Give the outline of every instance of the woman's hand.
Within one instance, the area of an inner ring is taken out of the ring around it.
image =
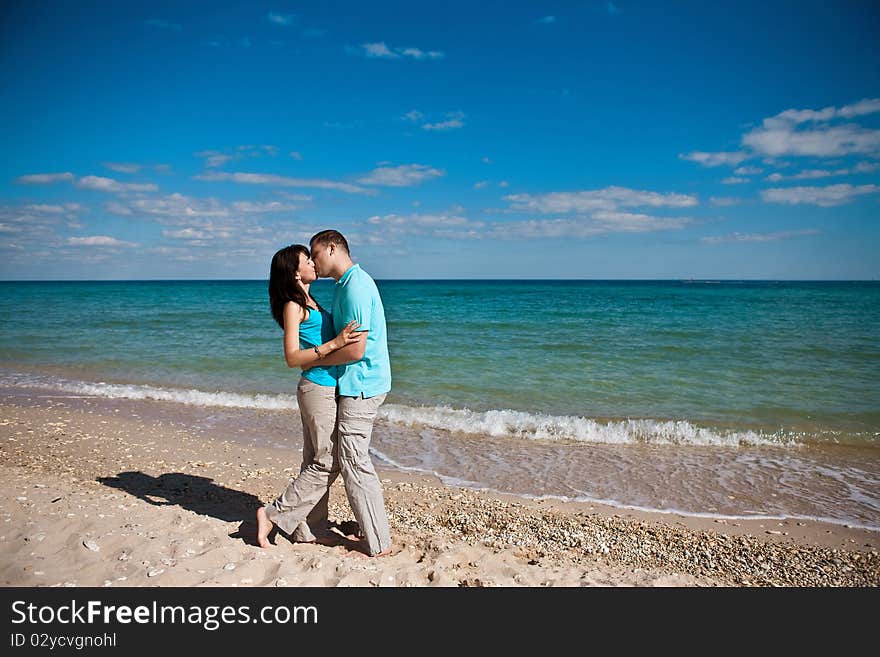
[[[350,321],[334,339],[334,344],[335,350],[364,339],[365,333],[356,331],[361,324],[355,320]]]

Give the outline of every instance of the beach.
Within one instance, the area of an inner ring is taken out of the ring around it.
[[[380,468],[394,543],[393,555],[377,559],[362,557],[348,541],[334,546],[292,543],[279,532],[269,550],[255,546],[255,508],[273,498],[299,469],[299,452],[290,448],[252,445],[204,435],[187,427],[185,407],[175,406],[178,421],[147,419],[112,401],[45,397],[6,397],[0,407],[0,518],[0,583],[5,586],[320,586],[875,586],[880,584],[880,535],[874,531],[814,521],[729,520],[625,510],[597,504],[528,499],[443,485],[438,479]],[[340,523],[353,519],[339,479],[331,489],[330,519]],[[291,414],[292,432],[300,418]]]
[[[375,462],[396,471],[439,478],[444,484],[532,498],[546,498],[730,521],[822,521],[880,531],[880,285],[870,283],[727,281],[711,284],[692,281],[378,281],[387,315],[393,386],[379,413],[371,445]],[[284,365],[280,331],[269,313],[264,281],[225,281],[0,282],[0,398],[51,395],[105,400],[121,413],[156,422],[175,422],[180,408],[187,409],[183,423],[201,437],[296,450],[296,371]],[[333,283],[322,279],[312,286],[317,299],[329,306]],[[451,300],[455,301],[456,321],[443,319]]]
[[[880,286],[873,283],[729,281],[709,285],[691,281],[379,281],[387,316],[393,383],[374,425],[370,450],[384,487],[395,547],[390,558],[363,559],[350,541],[331,546],[292,543],[280,533],[269,550],[255,545],[255,511],[280,493],[299,470],[303,428],[294,392],[300,372],[284,365],[280,332],[268,312],[263,281],[219,281],[7,282],[0,284],[0,426],[2,481],[1,583],[8,586],[582,586],[874,586],[880,582],[880,381],[877,366]],[[331,519],[341,524],[353,519],[340,479],[331,490]],[[325,304],[333,297],[330,283],[318,280],[313,291]],[[455,301],[456,322],[443,320],[450,301]]]

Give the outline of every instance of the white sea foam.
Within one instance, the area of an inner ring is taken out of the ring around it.
[[[443,406],[414,406],[386,404],[380,408],[379,417],[388,422],[407,427],[424,427],[453,432],[525,439],[613,444],[729,446],[762,445],[774,446],[799,444],[790,434],[722,430],[697,426],[686,420],[633,419],[602,421],[571,415],[550,415],[511,410],[474,411]],[[297,408],[295,396],[286,394],[242,393],[173,388],[147,385],[76,381],[59,377],[37,374],[7,373],[0,377],[0,386],[47,389],[108,398],[166,401],[201,406],[286,410]]]
[[[580,416],[556,416],[509,410],[474,411],[447,407],[415,407],[387,404],[380,408],[380,416],[391,422],[407,426],[420,426],[455,432],[545,440],[560,440],[612,444],[650,444],[722,446],[763,445],[781,446],[797,444],[789,434],[784,435],[750,431],[725,431],[697,426],[685,420],[667,421],[647,419],[632,419],[602,422]]]
[[[99,397],[121,399],[166,401],[206,407],[246,408],[276,410],[298,409],[295,396],[279,394],[252,394],[221,391],[212,392],[193,389],[181,389],[144,385],[78,381],[41,375],[26,375],[12,374],[0,377],[0,385],[13,387],[52,390]]]

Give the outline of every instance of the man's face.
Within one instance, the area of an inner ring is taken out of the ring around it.
[[[315,268],[316,275],[319,277],[327,277],[330,265],[330,246],[327,244],[313,244],[311,247],[311,258]]]

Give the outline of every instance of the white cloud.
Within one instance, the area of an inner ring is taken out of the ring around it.
[[[235,201],[229,206],[214,198],[195,198],[175,193],[164,197],[145,199],[132,199],[124,203],[116,201],[105,204],[105,209],[113,214],[126,216],[139,215],[158,218],[164,223],[169,223],[167,219],[183,221],[189,221],[193,218],[227,218],[236,215],[261,214],[285,212],[297,209],[297,206],[277,201],[259,202],[247,201]],[[308,196],[301,197],[297,200],[311,200]]]
[[[16,182],[24,184],[46,184],[63,181],[71,181],[75,178],[74,174],[67,172],[61,173],[32,174],[20,176],[16,180]]]
[[[861,162],[855,165],[852,170],[853,173],[871,173],[880,169],[880,163]]]
[[[367,222],[373,225],[409,226],[438,227],[483,227],[485,222],[473,221],[461,216],[444,214],[420,214],[404,215],[391,214],[382,216],[378,215],[368,218]]]
[[[404,48],[397,50],[404,56],[406,56],[421,60],[422,59],[437,59],[443,57],[443,53],[436,51],[426,51],[416,48],[408,47],[410,48]]]
[[[7,225],[18,225],[26,228],[55,225],[59,224],[62,220],[61,213],[54,211],[55,206],[29,205],[24,207],[16,207],[0,206],[0,221]]]
[[[358,179],[358,183],[369,185],[391,186],[398,187],[417,185],[426,180],[444,176],[446,171],[419,164],[410,164],[393,167],[378,167],[366,176]]]
[[[854,186],[850,184],[838,184],[824,187],[808,187],[774,188],[761,191],[761,196],[766,202],[796,204],[811,204],[826,207],[841,205],[851,202],[857,196],[876,193],[880,192],[880,186],[872,184],[868,185]]]
[[[170,221],[160,219],[160,223],[173,227],[162,231],[162,236],[166,239],[185,242],[188,247],[210,247],[214,249],[226,248],[235,249],[241,248],[248,249],[254,248],[263,249],[273,244],[279,234],[300,236],[302,224],[293,224],[287,221],[267,223],[263,218],[258,223],[248,216],[206,217],[180,217]],[[308,236],[317,232],[316,228]]]
[[[839,108],[831,106],[819,110],[803,109],[790,109],[763,120],[761,125],[743,134],[741,141],[745,152],[721,153],[696,152],[678,155],[680,158],[696,161],[706,166],[729,164],[735,166],[748,157],[762,157],[772,162],[774,158],[789,157],[816,157],[821,158],[857,155],[880,156],[880,130],[866,128],[855,123],[839,123],[848,120],[880,112],[880,98],[866,99]],[[752,175],[742,172],[736,172],[740,175]]]
[[[294,201],[305,202],[312,201],[313,197],[309,195],[299,194],[294,194],[284,191],[279,191],[275,193],[284,198]]]
[[[418,214],[404,215],[391,214],[382,216],[376,215],[367,219],[367,223],[372,227],[380,228],[384,231],[393,235],[429,235],[435,237],[452,239],[475,238],[480,237],[480,230],[484,228],[486,224],[480,221],[474,221],[462,216],[451,214]]]
[[[122,183],[110,178],[95,176],[86,176],[81,178],[76,182],[76,186],[80,188],[115,193],[132,191],[134,192],[158,191],[158,186],[154,184]]]
[[[487,156],[485,156],[481,158],[481,161],[486,164],[492,164],[492,160]]]
[[[506,239],[587,238],[609,233],[637,233],[679,229],[691,223],[690,218],[660,218],[642,214],[614,212],[598,212],[592,217],[563,218],[546,220],[529,220],[494,224],[488,236],[498,239]]]
[[[509,182],[505,180],[503,180],[498,183],[498,187],[503,188],[505,188],[509,187]]]
[[[292,151],[291,153],[290,151],[290,156],[294,159],[299,161],[303,160],[303,158],[302,154],[298,151]]]
[[[63,213],[65,210],[63,206],[43,204],[33,204],[25,206],[25,210],[36,212],[47,213]]]
[[[608,232],[644,232],[682,228],[692,222],[690,218],[678,217],[671,218],[663,217],[657,217],[640,213],[630,213],[611,211],[600,211],[592,214],[593,219]]]
[[[638,233],[680,229],[694,222],[686,217],[658,217],[647,214],[604,209],[595,210],[590,214],[564,218],[532,219],[522,221],[488,222],[472,220],[463,215],[464,208],[455,205],[448,213],[372,216],[366,221],[369,227],[382,230],[389,235],[428,235],[436,237],[455,239],[494,239],[583,238],[612,233]]]
[[[243,184],[251,184],[272,185],[282,187],[299,187],[329,189],[339,190],[348,193],[373,194],[372,190],[347,183],[324,179],[311,179],[286,177],[273,174],[262,174],[238,172],[234,173],[216,172],[210,172],[193,177],[198,180],[209,181],[228,181]]]
[[[549,15],[535,21],[538,24],[548,25],[556,23],[556,19],[555,16]]]
[[[134,214],[167,218],[218,217],[226,217],[231,214],[230,210],[219,201],[213,198],[203,199],[192,198],[178,193],[175,193],[164,197],[145,199],[132,199],[124,203],[116,201],[105,204],[105,209],[114,214],[126,216]]]
[[[367,57],[376,58],[398,58],[399,55],[390,50],[384,42],[378,42],[376,43],[366,43],[362,45]]]
[[[112,201],[105,204],[105,209],[109,212],[116,215],[123,216],[130,216],[134,214],[133,210],[126,205],[117,201]]]
[[[439,51],[428,51],[413,47],[399,47],[389,48],[385,42],[376,42],[372,43],[365,43],[361,46],[366,56],[370,58],[381,58],[394,59],[404,57],[408,57],[419,60],[430,59],[439,59],[444,57],[444,53]]]
[[[678,154],[680,159],[697,162],[703,166],[708,167],[714,167],[724,165],[735,166],[747,158],[748,154],[739,151],[735,152],[706,152],[694,151],[694,152],[683,154]]]
[[[102,164],[107,168],[117,172],[128,173],[137,173],[142,168],[140,164],[133,163],[106,162]]]
[[[672,193],[661,193],[637,190],[621,187],[611,186],[598,190],[567,192],[554,192],[536,195],[524,194],[509,195],[504,197],[510,204],[510,209],[514,211],[538,212],[544,214],[588,213],[602,210],[613,211],[621,207],[692,207],[699,203],[695,196]]]
[[[446,120],[441,122],[424,124],[422,128],[426,130],[430,130],[439,131],[460,128],[464,126],[463,120],[465,116],[464,112],[457,111],[455,112],[446,113]]]
[[[166,230],[162,231],[163,237],[169,237],[173,239],[192,240],[196,239],[203,240],[211,237],[210,233],[206,231],[189,228],[179,229],[181,230],[170,231]],[[220,235],[228,237],[228,233],[225,235]]]
[[[751,181],[750,179],[732,176],[723,179],[720,181],[724,184],[730,185],[731,184],[741,184],[750,183]]]
[[[777,182],[785,180],[796,180],[815,179],[865,173],[870,173],[880,168],[880,164],[862,162],[851,168],[841,168],[833,170],[817,169],[805,170],[795,174],[786,176],[779,173],[772,173],[764,179],[771,182]]]
[[[208,168],[217,168],[230,161],[232,161],[263,156],[276,156],[279,150],[275,145],[241,145],[232,150],[232,152],[215,150],[206,150],[193,153],[197,157],[201,157],[205,159],[205,166]]]
[[[771,128],[763,127],[755,129],[743,136],[743,144],[753,149],[760,154],[771,157],[794,156],[833,157],[857,154],[871,154],[880,152],[880,130],[871,130],[852,124],[808,130],[796,130],[795,124],[786,124]]]
[[[284,26],[290,26],[295,22],[296,18],[296,14],[282,14],[274,12],[269,12],[267,16],[268,20],[273,23],[277,25]]]
[[[57,233],[59,227],[68,222],[66,213],[57,211],[58,207],[65,209],[62,205],[55,206],[36,204],[23,207],[0,206],[0,251],[11,251],[17,253],[27,253],[32,257],[36,256],[34,250],[51,249],[56,250],[64,246],[64,242]]]
[[[71,237],[67,239],[67,244],[77,246],[98,246],[121,247],[133,247],[140,246],[136,243],[123,241],[113,237],[100,235],[95,236],[81,237]]]
[[[283,239],[305,240],[319,230],[317,227],[289,221],[269,221],[261,217],[259,221],[250,216],[233,216],[229,217],[201,217],[187,218],[172,222],[160,222],[173,227],[162,231],[162,236],[166,239],[185,242],[189,247],[210,247],[214,250],[223,249],[256,249],[264,251],[276,244],[279,235],[288,236]]]
[[[771,233],[758,233],[746,234],[735,232],[731,234],[720,236],[705,237],[701,238],[701,242],[709,244],[730,243],[757,243],[775,241],[793,238],[795,237],[820,234],[820,231],[813,229],[804,229],[806,230],[786,231],[782,231]]]
[[[475,189],[482,189],[488,186],[489,185],[489,181],[479,181],[473,185],[474,190]]]
[[[743,135],[742,143],[762,155],[772,157],[793,156],[834,157],[857,154],[869,154],[880,153],[880,130],[867,129],[852,123],[832,126],[828,123],[837,119],[851,119],[880,111],[880,99],[866,99],[840,108],[829,107],[819,110],[787,110],[764,120],[761,126]],[[806,129],[799,128],[804,124],[820,124]]]
[[[710,197],[709,200],[710,204],[717,207],[727,207],[737,205],[742,203],[742,199],[731,197]]]
[[[424,119],[425,115],[421,112],[415,109],[410,111],[403,115],[403,119],[413,122],[418,122]]]
[[[770,124],[787,123],[798,124],[808,122],[826,122],[836,118],[850,119],[859,116],[880,112],[880,99],[864,99],[856,103],[838,108],[831,106],[818,110],[787,110],[775,116],[765,120],[765,125]]]
[[[296,209],[296,206],[282,203],[276,201],[268,202],[254,202],[244,201],[242,202],[233,202],[232,205],[236,211],[244,213],[265,213],[290,211]]]
[[[204,151],[195,155],[205,158],[205,166],[209,168],[215,168],[221,166],[234,157],[234,156],[212,151]]]
[[[763,173],[764,169],[759,167],[749,166],[745,166],[743,167],[739,167],[734,170],[734,174],[738,176],[757,175]]]

